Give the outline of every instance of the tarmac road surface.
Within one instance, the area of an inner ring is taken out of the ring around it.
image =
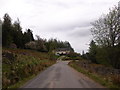
[[[48,68],[44,71],[42,72],[34,78],[26,83],[26,84],[21,87],[22,88],[105,88],[94,81],[90,79],[84,75],[82,73],[78,72],[69,66],[67,65],[69,61],[57,61],[57,63],[52,66]]]

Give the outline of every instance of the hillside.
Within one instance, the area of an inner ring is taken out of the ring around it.
[[[36,75],[41,71],[55,63],[55,61],[54,60],[50,60],[50,55],[46,54],[48,53],[43,53],[36,51],[32,50],[18,49],[13,49],[3,48],[2,53],[2,73],[3,71],[2,76],[3,76],[2,80],[3,88],[13,87],[13,85],[15,85],[20,82],[27,78],[32,77],[30,76]]]

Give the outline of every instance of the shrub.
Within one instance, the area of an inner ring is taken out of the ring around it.
[[[115,84],[120,85],[120,75],[114,75],[110,78],[112,78],[112,82]]]
[[[53,64],[56,61],[53,61],[49,60],[48,54],[44,53],[37,52],[32,50],[28,50],[14,49],[15,50],[9,49],[11,50],[3,50],[2,57],[3,55],[2,62],[3,60],[2,65],[3,69],[2,70],[3,73],[2,74],[3,78],[2,76],[2,84],[3,88],[8,88],[8,87],[17,83],[25,78],[27,78],[32,75],[35,74],[37,74],[44,69],[49,66]],[[24,54],[22,53],[28,53],[26,54],[22,55]]]

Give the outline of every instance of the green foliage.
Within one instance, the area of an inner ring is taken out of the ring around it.
[[[113,66],[115,68],[120,68],[120,55],[119,57],[120,51],[120,23],[119,21],[120,17],[118,15],[119,10],[117,6],[113,7],[115,8],[110,9],[109,13],[103,17],[99,18],[99,19],[92,23],[93,27],[91,31],[93,35],[95,42],[96,40],[97,45],[94,44],[96,43],[92,41],[90,44],[90,46],[88,54],[85,55],[89,58],[86,59],[90,59],[92,62],[96,63],[103,64],[110,66]]]
[[[73,52],[69,52],[71,53],[67,54],[68,57],[80,57],[80,54]]]
[[[50,60],[56,61],[56,60],[60,57],[51,52],[48,53]]]
[[[12,35],[11,30],[12,32],[12,25],[10,16],[6,13],[4,16],[4,20],[2,24],[2,37],[3,35],[2,41],[2,45],[4,46],[8,46],[11,45],[9,44],[13,42],[12,39],[13,38]]]
[[[61,60],[75,60],[73,61],[77,60],[81,60],[82,58],[78,56],[79,57],[66,57],[66,56]]]
[[[16,44],[18,48],[22,48],[24,45],[23,44],[23,40],[22,42],[23,37],[22,28],[21,29],[19,18],[18,20],[14,22],[13,27],[12,33],[13,37],[13,41],[15,42],[12,42]]]
[[[37,38],[37,40],[29,42],[25,44],[26,48],[31,49],[37,50],[41,52],[52,52],[57,49],[60,48],[70,48],[71,51],[74,51],[69,42],[65,41],[65,42],[57,40],[58,39],[52,39],[48,40],[40,38],[37,34],[36,36]]]
[[[36,35],[37,39],[36,42],[36,46],[37,50],[43,52],[47,52],[47,49],[45,45],[45,41],[43,39]]]
[[[0,19],[0,23],[2,24],[2,36],[3,34],[2,42],[3,47],[10,47],[11,43],[13,45],[14,43],[14,47],[16,44],[17,48],[24,48],[37,50],[41,52],[51,52],[56,49],[59,48],[69,48],[73,51],[74,51],[69,42],[65,41],[65,42],[57,40],[58,39],[51,39],[47,41],[46,39],[43,39],[36,35],[37,39],[38,40],[34,40],[34,39],[33,35],[32,30],[28,29],[23,33],[22,31],[22,27],[21,27],[19,19],[18,19],[12,24],[10,16],[6,13],[4,16],[4,20],[3,23]]]
[[[50,52],[56,49],[61,48],[69,48],[73,51],[74,51],[69,42],[67,41],[64,42],[56,39],[50,39],[47,41],[45,41],[45,45],[48,51]]]
[[[7,47],[11,46],[9,45],[13,43],[17,45],[18,48],[25,48],[25,45],[27,42],[34,41],[33,35],[31,30],[29,29],[25,32],[23,34],[22,29],[21,25],[20,27],[20,22],[18,18],[17,21],[15,21],[12,25],[12,22],[10,17],[7,13],[4,15],[4,19],[3,17],[4,21],[2,23],[2,37],[3,35],[2,40],[2,46]]]
[[[27,49],[37,50],[37,43],[35,41],[31,41],[31,42],[26,43],[25,46]]]
[[[113,75],[112,78],[112,82],[115,83],[115,84],[120,86],[120,75]]]
[[[81,56],[85,59],[88,59],[92,61],[94,63],[99,64],[103,64],[109,66],[113,66],[114,68],[118,68],[119,70],[120,66],[120,56],[119,55],[120,51],[120,47],[119,46],[111,47],[104,47],[96,46],[94,47],[89,49],[89,53],[84,54],[84,56]]]
[[[64,57],[64,60],[81,60],[80,54],[74,52],[70,52],[70,53],[65,56],[67,57]]]
[[[93,34],[94,38],[99,45],[104,46],[111,46],[113,47],[119,43],[119,39],[120,35],[119,37],[120,31],[120,24],[119,20],[120,22],[120,17],[118,15],[119,10],[117,6],[113,7],[115,8],[110,9],[109,13],[106,15],[105,15],[94,22],[92,23],[93,27],[91,30],[92,34]]]
[[[92,40],[90,44],[89,51],[89,58],[93,63],[97,63],[96,56],[95,58],[97,51],[97,46],[93,40]]]
[[[95,56],[97,60],[98,63],[100,64],[109,65],[110,64],[109,60],[108,56],[109,58],[107,48],[105,47],[101,48],[99,48],[98,47],[97,52]]]
[[[113,67],[118,68],[120,69],[120,54],[119,56],[120,52],[120,46],[117,46],[113,47],[107,49],[108,58],[110,63]],[[108,54],[108,52],[109,52],[109,53]]]
[[[101,65],[95,64],[97,65],[90,63],[92,64],[87,63],[89,64],[85,63],[87,61],[83,60],[81,60],[77,62],[74,61],[73,63],[73,61],[69,63],[69,65],[78,71],[93,79],[94,80],[107,88],[111,89],[109,90],[115,89],[119,90],[120,88],[119,83],[120,85],[120,79],[119,74],[111,75],[110,77],[110,74],[106,75],[102,75],[97,72],[94,71],[96,67],[98,67],[105,68]],[[86,64],[83,64],[84,63]]]
[[[29,50],[15,49],[3,49],[3,55],[2,53],[3,57],[2,68],[3,66],[2,73],[2,82],[3,88],[8,88],[10,86],[22,81],[24,79],[29,77],[33,75],[35,75],[49,66],[55,63],[55,61],[51,60],[50,59],[48,56],[49,55],[45,53],[41,53],[36,51]]]
[[[32,35],[32,30],[28,29],[27,29],[25,33],[24,31],[23,38],[24,44],[25,44],[31,41],[34,41],[33,34]]]

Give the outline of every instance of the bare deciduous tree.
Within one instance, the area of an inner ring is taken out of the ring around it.
[[[93,27],[91,30],[92,33],[96,41],[99,45],[107,46],[111,46],[113,47],[119,43],[120,33],[120,24],[119,19],[120,21],[119,17],[119,13],[118,15],[119,11],[119,9],[116,5],[114,8],[110,9],[110,12],[106,15],[103,16],[94,22],[92,23]]]

